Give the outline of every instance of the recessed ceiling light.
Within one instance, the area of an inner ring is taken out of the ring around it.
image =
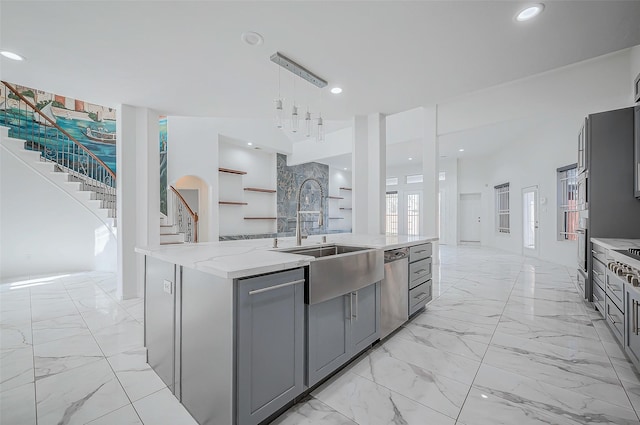
[[[252,142],[248,142],[247,144],[248,146],[252,146],[254,144]]]
[[[414,159],[411,157],[408,158],[409,162],[410,161]]]
[[[338,87],[334,87],[329,91],[334,94],[339,94],[343,92],[342,88]]]
[[[347,171],[349,169],[345,167],[344,170]]]
[[[21,61],[25,59],[21,56],[15,53],[8,51],[0,51],[0,55],[1,55],[9,59],[17,61]]]
[[[460,148],[462,149],[459,149],[459,152],[464,152],[464,149]]]
[[[543,3],[531,5],[520,11],[516,16],[516,20],[520,22],[527,21],[537,16],[542,12],[544,8],[544,4]]]
[[[243,32],[241,35],[241,40],[248,45],[253,46],[257,46],[262,44],[264,40],[263,36],[256,32],[249,31],[247,32]]]

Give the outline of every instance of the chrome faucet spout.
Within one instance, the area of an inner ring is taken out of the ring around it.
[[[311,181],[316,183],[320,190],[321,195],[320,200],[320,208],[318,212],[319,213],[318,226],[324,226],[324,191],[322,185],[318,179],[312,178],[306,178],[300,185],[298,189],[297,205],[296,210],[296,242],[297,246],[301,246],[302,237],[301,233],[300,218],[300,213],[313,213],[316,211],[301,211],[301,195],[302,189],[306,183]]]

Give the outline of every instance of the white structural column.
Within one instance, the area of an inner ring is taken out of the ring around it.
[[[438,201],[439,185],[439,152],[437,132],[437,105],[423,108],[423,119],[422,126],[423,130],[422,139],[423,197],[422,235],[439,235],[439,205]],[[439,261],[437,241],[434,245],[433,256],[435,262]]]
[[[138,108],[127,105],[120,105],[117,109],[117,136],[118,142],[116,146],[117,174],[118,287],[117,295],[121,300],[142,295],[144,279],[144,257],[134,252],[135,246],[150,246],[159,244],[160,205],[159,170],[159,114],[146,108]]]
[[[384,115],[377,113],[366,116],[354,116],[353,127],[352,172],[353,180],[352,205],[353,233],[359,233],[380,234],[384,233],[385,211],[386,148],[386,120]]]

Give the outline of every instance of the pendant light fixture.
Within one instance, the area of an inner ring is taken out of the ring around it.
[[[291,117],[291,130],[294,134],[298,131],[299,127],[299,121],[298,108],[296,105],[296,94],[295,79],[294,77],[293,84],[293,101]]]
[[[309,138],[311,137],[312,129],[312,125],[311,114],[307,107],[307,111],[305,115],[305,135],[308,139]]]
[[[315,126],[313,125],[312,114],[307,105],[304,121],[304,130],[306,138],[311,138],[315,128],[315,137],[317,142],[324,142],[324,125],[321,113],[322,88],[326,87],[328,83],[324,80],[290,59],[277,52],[271,56],[271,61],[280,66],[278,73],[278,97],[275,102],[276,115],[275,122],[277,128],[285,128],[285,117],[283,111],[284,102],[280,92],[281,85],[280,72],[280,68],[284,68],[292,72],[296,76],[305,80],[320,89],[320,104],[318,112],[318,118]],[[293,133],[297,133],[300,129],[299,105],[296,104],[296,86],[294,77],[293,86],[293,102],[291,106],[291,113],[288,126]]]
[[[321,114],[320,114],[317,121],[317,126],[316,141],[319,142],[323,142],[324,140],[324,129],[323,120]]]
[[[278,69],[278,97],[274,100],[275,106],[275,126],[278,128],[283,128],[284,124],[284,115],[283,104],[281,96],[281,82],[280,69]]]

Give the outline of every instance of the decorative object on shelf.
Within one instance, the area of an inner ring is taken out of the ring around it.
[[[338,189],[348,191],[352,191],[352,188],[348,187],[341,187]]]
[[[314,86],[318,87],[320,96],[318,117],[316,123],[316,141],[320,142],[324,141],[324,125],[322,116],[320,111],[322,99],[322,88],[326,87],[328,83],[323,79],[319,77],[297,63],[278,52],[271,56],[271,61],[293,73],[296,76],[305,80]],[[274,100],[275,110],[275,127],[280,128],[285,128],[284,107],[284,100],[281,95],[281,76],[280,69],[278,69],[278,97]],[[290,119],[290,130],[295,134],[299,129],[299,120],[298,105],[296,104],[295,77],[293,83],[293,96],[292,111]],[[312,136],[312,116],[308,106],[305,115],[305,134],[307,138]]]
[[[247,173],[248,172],[238,170],[223,168],[219,168],[219,172],[233,174],[242,175],[246,175]]]
[[[352,210],[352,208],[341,207],[340,210]]]
[[[219,204],[222,205],[247,205],[249,204],[245,202],[227,201],[219,201]]]
[[[268,193],[276,193],[276,190],[259,188],[249,187],[245,187],[244,190],[245,191],[257,192]]]

